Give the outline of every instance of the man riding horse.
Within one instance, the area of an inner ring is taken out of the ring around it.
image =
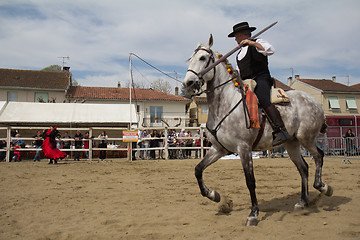
[[[260,105],[265,111],[270,120],[273,131],[273,146],[279,145],[291,138],[286,129],[282,120],[280,113],[270,101],[270,93],[273,83],[268,66],[268,57],[274,53],[274,49],[273,46],[263,39],[258,39],[250,40],[251,34],[256,28],[254,27],[249,27],[248,22],[242,22],[233,26],[233,31],[227,37],[235,37],[235,41],[239,44],[243,44],[236,58],[237,64],[240,74],[241,79],[245,80],[247,79],[251,79],[255,80],[257,84],[254,92],[258,99]]]

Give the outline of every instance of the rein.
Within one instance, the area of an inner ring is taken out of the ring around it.
[[[214,87],[212,91],[223,86],[227,84],[228,83],[233,81],[233,78],[232,78],[228,80],[223,83],[222,83],[219,85]],[[203,90],[198,93],[191,95],[191,97],[195,96],[199,96],[204,93],[208,93],[211,92],[210,90],[209,92],[206,88],[206,90]],[[191,70],[187,70],[194,73],[196,73]]]

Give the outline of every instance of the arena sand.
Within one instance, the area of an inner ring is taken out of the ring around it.
[[[138,161],[130,162],[123,159],[110,160],[105,162],[73,161],[61,162],[57,165],[48,165],[44,159],[39,164],[28,161],[16,163],[0,163],[0,177],[1,181],[0,194],[0,239],[193,239],[327,239],[360,239],[360,159],[354,159],[351,164],[342,164],[340,158],[327,158],[324,163],[323,180],[334,188],[334,195],[330,197],[320,195],[312,186],[315,168],[314,163],[307,158],[310,168],[310,207],[303,211],[293,213],[293,207],[300,197],[300,177],[295,167],[288,158],[265,159],[255,159],[255,171],[260,212],[258,227],[245,227],[244,223],[250,211],[250,201],[240,161],[228,159],[219,161],[207,169],[204,174],[205,182],[209,187],[219,191],[223,198],[232,201],[232,211],[223,214],[222,203],[215,203],[201,196],[194,174],[194,168],[199,160]]]

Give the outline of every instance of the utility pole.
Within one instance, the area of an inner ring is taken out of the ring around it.
[[[293,67],[289,68],[291,69],[292,76],[291,74],[292,78],[292,82],[294,79],[294,68]]]
[[[347,86],[350,86],[350,78],[349,74],[345,74],[347,75],[341,75],[338,77],[344,77],[347,79],[345,81]]]
[[[130,78],[129,95],[130,114],[130,128],[131,130],[132,122],[132,118],[131,120],[132,114],[132,86],[133,82],[132,67],[132,59],[131,57],[132,55],[131,51],[129,54],[129,68]]]
[[[350,81],[348,73],[347,75],[344,76],[347,77],[347,86],[350,86]]]

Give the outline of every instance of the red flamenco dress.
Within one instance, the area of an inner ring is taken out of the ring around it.
[[[57,148],[56,147],[56,142],[55,138],[59,135],[59,131],[55,127],[53,130],[49,129],[44,131],[43,135],[45,139],[43,142],[42,147],[45,157],[49,158],[50,160],[49,164],[52,164],[54,159],[55,164],[56,162],[57,164],[57,159],[62,159],[66,157],[66,153],[61,151]]]

